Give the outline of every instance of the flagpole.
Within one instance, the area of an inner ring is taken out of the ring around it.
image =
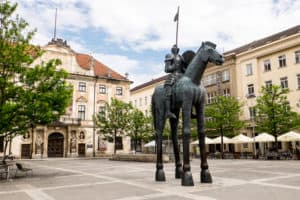
[[[56,39],[56,33],[57,19],[57,7],[55,10],[55,18],[54,31],[54,39]]]
[[[176,47],[178,47],[178,34],[179,20],[179,5],[177,11],[177,12],[176,16],[177,14],[177,19],[176,22],[177,20],[176,33]]]

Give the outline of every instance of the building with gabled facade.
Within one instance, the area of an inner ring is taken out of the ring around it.
[[[22,136],[18,136],[13,139],[11,147],[12,154],[17,157],[24,158],[70,157],[89,156],[96,156],[105,153],[109,154],[113,152],[113,143],[103,140],[99,131],[94,125],[93,119],[93,115],[98,112],[103,112],[105,108],[104,106],[106,102],[110,103],[111,98],[116,98],[128,103],[130,94],[129,90],[131,82],[127,77],[122,75],[108,67],[90,55],[78,53],[72,50],[67,44],[67,42],[60,39],[53,39],[46,46],[42,47],[44,54],[35,61],[33,65],[56,58],[60,59],[63,63],[57,68],[66,70],[69,75],[66,81],[73,86],[73,92],[72,103],[67,109],[65,115],[61,117],[59,121],[54,123],[49,126],[39,126],[34,129],[34,134],[29,133]],[[130,138],[125,136],[116,138],[118,151],[126,153],[130,151]]]

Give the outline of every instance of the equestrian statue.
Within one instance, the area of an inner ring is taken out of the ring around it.
[[[201,160],[201,174],[200,178],[202,183],[212,183],[212,178],[208,168],[205,147],[204,118],[205,92],[204,86],[200,84],[202,77],[207,65],[210,62],[220,66],[224,61],[223,56],[216,51],[216,45],[211,42],[203,42],[195,55],[192,51],[186,51],[181,57],[177,58],[179,49],[166,56],[165,63],[166,63],[165,70],[167,72],[172,72],[172,75],[169,75],[170,83],[166,81],[165,85],[156,87],[152,97],[152,110],[153,120],[156,137],[157,158],[156,165],[156,172],[155,177],[156,181],[165,181],[165,175],[163,167],[162,154],[162,136],[166,120],[166,119],[170,119],[171,133],[175,157],[175,178],[181,178],[181,184],[184,186],[193,186],[194,184],[190,164],[189,150],[190,138],[190,127],[191,117],[195,117],[197,121],[197,128]],[[177,135],[177,130],[180,110],[182,110],[182,129],[183,151],[183,166],[180,159]],[[196,112],[195,116],[192,112],[193,107]],[[174,80],[171,79],[175,76]]]

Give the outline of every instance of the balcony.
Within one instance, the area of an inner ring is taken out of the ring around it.
[[[65,124],[70,125],[76,125],[80,126],[81,124],[81,119],[77,118],[65,117],[66,116],[62,117],[61,117],[59,121]]]
[[[246,98],[255,98],[257,96],[253,93],[249,93],[251,94],[246,94]]]

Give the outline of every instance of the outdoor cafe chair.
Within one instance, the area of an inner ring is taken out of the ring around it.
[[[25,177],[28,173],[29,172],[31,172],[31,176],[33,172],[31,168],[24,168],[22,164],[20,163],[16,163],[17,168],[16,172],[16,176],[19,170],[20,172],[25,173]]]

